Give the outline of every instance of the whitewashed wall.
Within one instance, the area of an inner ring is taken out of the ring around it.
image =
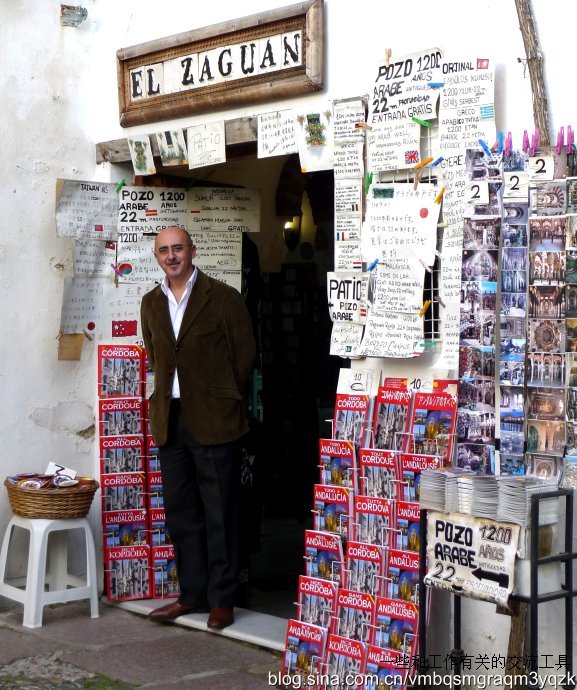
[[[94,344],[86,342],[80,363],[56,361],[63,277],[71,274],[72,242],[56,237],[54,218],[55,178],[117,180],[128,171],[95,164],[95,143],[124,137],[130,132],[119,127],[115,52],[119,48],[287,5],[283,0],[255,0],[210,2],[129,0],[84,0],[89,19],[77,29],[59,26],[60,3],[17,0],[0,6],[0,91],[2,98],[0,125],[2,164],[0,171],[0,208],[3,216],[0,261],[0,323],[4,324],[0,347],[1,416],[0,423],[2,475],[25,470],[43,470],[50,459],[76,467],[82,475],[97,473],[94,439]],[[525,58],[513,0],[452,0],[399,2],[326,0],[326,92],[288,101],[193,116],[174,121],[180,125],[257,113],[323,98],[349,97],[369,93],[375,69],[389,47],[394,56],[433,46],[458,55],[470,53],[493,58],[497,65],[496,113],[498,130],[513,131],[514,143],[520,144],[523,129],[533,129],[529,78],[518,58]],[[567,29],[577,21],[577,4],[532,0],[545,63],[552,131],[563,125],[577,126],[575,108],[569,85]],[[509,622],[489,605],[474,605],[471,617],[464,606],[464,640],[470,653],[504,653]],[[560,653],[563,630],[551,606],[544,616],[548,653]],[[7,497],[0,493],[0,535],[9,519]],[[131,131],[154,133],[152,124]],[[446,650],[450,646],[437,638],[437,646]],[[93,516],[95,526],[100,520],[96,510]]]

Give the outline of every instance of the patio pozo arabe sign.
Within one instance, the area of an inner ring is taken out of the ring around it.
[[[266,101],[319,90],[323,87],[323,0],[310,0],[302,3],[119,50],[117,54],[120,110],[120,125],[130,126],[233,106]]]

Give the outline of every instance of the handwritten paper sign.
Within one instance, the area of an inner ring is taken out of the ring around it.
[[[452,303],[441,308],[441,329],[440,336],[442,343],[442,348],[440,357],[436,364],[437,369],[444,366],[448,369],[458,369],[458,363],[459,342],[460,334],[460,304]]]
[[[383,258],[376,267],[375,277],[372,292],[372,309],[377,312],[409,312],[418,313],[423,306],[424,267],[409,257]]]
[[[387,127],[369,132],[367,136],[367,146],[368,150],[367,169],[372,172],[411,168],[421,161],[420,150],[420,125],[410,121],[393,122]]]
[[[242,270],[242,234],[233,232],[196,232],[194,238],[194,242],[197,248],[197,253],[193,263],[202,269],[206,269],[236,271]]]
[[[140,320],[140,307],[143,296],[155,287],[155,283],[129,283],[120,282],[116,285],[110,282],[103,287],[103,296],[102,335],[103,339],[112,338],[122,338],[124,342],[135,344],[142,344],[142,336]]]
[[[368,273],[346,272],[327,272],[327,289],[329,313],[332,321],[345,321],[359,323],[364,323],[366,319],[366,305],[368,286]]]
[[[164,275],[153,254],[154,244],[155,237],[146,235],[139,238],[138,242],[126,242],[119,240],[117,247],[117,266],[118,270],[122,275],[122,279],[126,282],[160,282]]]
[[[374,83],[371,87],[372,96],[369,101],[369,111],[368,122],[375,126],[383,126],[401,120],[409,120],[414,116],[423,120],[429,120],[436,117],[436,106],[439,96],[439,89],[430,88],[428,82],[443,82],[440,71],[442,54],[439,48],[432,48],[424,51],[390,59],[388,65],[384,62],[379,65]]]
[[[362,178],[364,174],[363,149],[363,142],[345,142],[343,143],[335,144],[333,153],[334,159],[334,173],[335,179],[352,178]]]
[[[65,236],[89,239],[114,240],[117,236],[118,208],[118,198],[115,188],[115,184],[86,181],[78,181],[58,179],[56,185],[56,223],[57,235],[61,237]]]
[[[114,273],[111,264],[116,264],[116,242],[110,241],[88,240],[76,240],[74,251],[74,275],[113,277]]]
[[[317,104],[310,104],[306,110],[294,110],[294,128],[302,172],[309,172],[333,169],[333,129],[332,106],[331,102],[321,102]]]
[[[242,271],[220,270],[206,269],[204,272],[211,277],[232,287],[240,293],[242,289]]]
[[[434,263],[437,238],[437,227],[441,205],[434,203],[438,190],[432,185],[421,183],[415,191],[411,185],[392,184],[375,186],[371,189],[372,195],[367,205],[367,212],[361,235],[362,260],[370,264],[377,258],[382,259],[387,257],[408,256],[421,260],[431,267]]]
[[[335,180],[334,210],[336,214],[351,213],[360,213],[362,209],[362,180],[352,180]]]
[[[188,228],[195,239],[195,232],[216,231],[256,232],[260,230],[260,190],[239,188],[195,187],[190,190],[188,196]]]
[[[473,598],[490,601],[506,606],[514,585],[515,561],[519,538],[520,526],[512,523],[497,522],[486,518],[479,518],[459,513],[443,513],[436,511],[429,511],[427,515],[427,572],[424,579],[427,585],[455,592]]]
[[[128,138],[128,144],[134,171],[136,175],[142,176],[155,174],[156,172],[149,135],[136,135]]]
[[[72,276],[64,278],[64,287],[60,329],[62,333],[67,334],[87,332],[94,335],[100,335],[102,324],[102,292],[103,284],[102,280]]]
[[[226,162],[226,149],[225,126],[224,121],[205,123],[192,126],[187,128],[188,156],[189,169],[194,169],[206,166],[220,164]]]
[[[141,187],[125,186],[119,191],[118,224],[119,239],[124,242],[136,242],[143,233],[157,233],[170,226],[178,226],[186,229],[186,192],[182,189],[174,188]]]
[[[359,394],[373,395],[377,392],[379,383],[379,370],[363,369],[340,368],[337,386],[336,394],[342,394],[361,395]]]
[[[294,129],[294,118],[292,110],[283,110],[258,115],[257,124],[257,158],[264,158],[274,156],[287,155],[298,152]]]
[[[394,312],[379,313],[369,310],[362,341],[357,351],[358,355],[383,358],[389,357],[394,358],[410,358],[420,355],[424,351],[423,338],[423,318],[418,315]]]
[[[333,135],[335,144],[338,143],[364,140],[364,129],[356,125],[365,124],[365,108],[362,99],[354,99],[356,100],[334,102],[333,107],[333,114],[334,126]]]
[[[362,264],[360,242],[359,240],[337,240],[335,243],[335,248],[334,265],[335,271],[339,271],[362,270]]]
[[[335,224],[336,238],[345,240],[348,239],[359,239],[361,235],[361,231],[362,219],[361,214],[351,215],[340,214],[335,217]]]
[[[347,358],[355,358],[360,345],[364,328],[362,324],[341,322],[334,322],[332,327],[330,347],[330,354]]]

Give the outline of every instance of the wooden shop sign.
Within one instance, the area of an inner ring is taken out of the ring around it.
[[[320,90],[323,86],[323,0],[310,0],[305,2],[122,49],[117,52],[120,118],[120,125],[126,127],[229,107],[267,101]]]

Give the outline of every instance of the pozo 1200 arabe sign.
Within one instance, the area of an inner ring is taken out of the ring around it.
[[[323,0],[311,0],[299,4],[192,31],[117,51],[119,89],[120,125],[128,126],[226,107],[277,99],[318,90],[323,87]]]
[[[425,584],[448,590],[466,596],[495,602],[505,606],[513,588],[514,580],[514,569],[520,529],[518,525],[500,522],[458,513],[447,514],[435,511],[427,511],[427,570]]]

